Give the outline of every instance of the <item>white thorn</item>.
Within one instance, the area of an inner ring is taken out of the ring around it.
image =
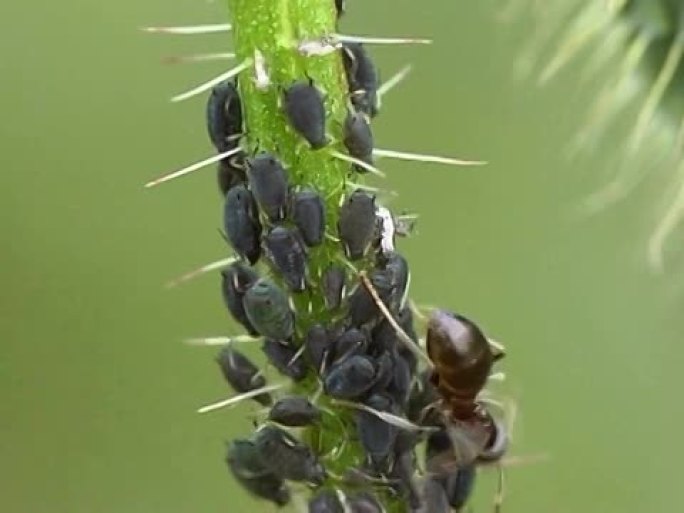
[[[170,65],[180,64],[202,62],[208,62],[222,60],[230,60],[235,58],[236,54],[231,52],[224,52],[222,53],[210,53],[175,56],[169,56],[164,58],[163,61],[166,64],[172,64]]]
[[[143,27],[142,30],[148,33],[156,33],[180,35],[191,35],[215,33],[226,32],[230,31],[233,27],[229,24],[203,24],[205,25],[183,26],[159,26]]]
[[[319,39],[301,41],[297,46],[299,53],[306,57],[319,56],[324,56],[334,52],[342,46],[341,42],[333,37],[323,37]]]
[[[254,73],[255,71],[254,81],[255,85],[258,90],[262,91],[266,90],[270,86],[271,82],[270,78],[266,70],[266,66],[265,59],[261,51],[255,48],[254,53]]]
[[[198,413],[205,413],[226,407],[232,406],[240,402],[257,396],[266,393],[282,388],[283,384],[278,384],[276,385],[271,385],[252,390],[232,397],[228,399],[216,402],[202,407],[197,410]]]
[[[386,175],[381,171],[375,167],[361,160],[346,154],[340,152],[335,150],[330,150],[330,154],[334,157],[339,159],[359,166],[376,175],[384,178]]]
[[[373,156],[393,158],[403,160],[426,162],[463,166],[475,166],[486,165],[487,161],[468,160],[458,159],[449,157],[445,157],[433,155],[403,152],[392,150],[374,148],[373,151]]]
[[[388,424],[393,425],[401,429],[414,432],[435,431],[438,429],[434,427],[425,427],[419,426],[402,417],[386,412],[377,410],[361,403],[337,399],[333,399],[332,402],[338,405],[356,409],[369,413],[379,418]]]
[[[383,95],[387,94],[391,90],[405,79],[412,69],[412,65],[406,65],[396,73],[378,87],[377,92],[378,101],[380,101]]]
[[[261,339],[247,335],[236,335],[238,336],[226,337],[197,337],[185,339],[184,341],[187,345],[196,346],[222,346],[234,343],[250,343],[257,342]]]
[[[338,41],[350,43],[381,44],[395,45],[396,44],[432,44],[433,40],[422,38],[399,38],[377,37],[372,37],[349,35],[336,34],[335,36]]]
[[[434,367],[432,362],[426,354],[421,350],[414,340],[410,338],[398,323],[380,297],[377,291],[371,281],[367,276],[364,270],[358,274],[362,284],[371,295],[375,303],[395,331],[399,339],[405,346],[411,352],[427,364],[430,369]]]
[[[175,96],[170,100],[173,102],[180,102],[209,90],[216,85],[235,76],[246,69],[251,65],[251,59],[246,59],[246,60],[229,70],[201,84],[190,90]]]
[[[216,155],[215,155],[192,164],[181,169],[157,178],[145,184],[145,188],[150,188],[200,169],[211,164],[238,153],[243,149],[238,147]]]
[[[171,288],[175,287],[182,283],[189,281],[201,275],[230,265],[238,261],[239,257],[232,256],[206,264],[200,267],[182,275],[166,283],[166,287]]]

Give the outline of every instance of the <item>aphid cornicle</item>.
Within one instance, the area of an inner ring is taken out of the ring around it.
[[[378,112],[378,98],[377,94],[378,84],[378,74],[375,66],[370,57],[361,43],[345,43],[342,48],[342,52],[344,67],[349,87],[352,104],[359,110],[373,118]]]
[[[288,200],[288,177],[287,172],[280,161],[272,153],[263,152],[250,159],[246,159],[247,167],[247,176],[251,190],[258,205],[272,223],[284,219]]]
[[[269,412],[269,420],[290,427],[299,427],[311,425],[319,421],[321,417],[321,411],[305,397],[301,396],[288,396],[277,401],[273,406]]]
[[[243,123],[241,102],[238,91],[233,81],[229,80],[218,84],[213,88],[206,107],[207,127],[209,137],[219,153],[225,152],[237,146]]]
[[[281,226],[276,226],[264,237],[263,246],[266,257],[275,269],[282,277],[291,290],[295,292],[300,292],[306,289],[307,259],[306,251],[298,233],[291,229]]]
[[[257,366],[253,363],[244,355],[228,346],[225,346],[219,353],[216,360],[219,365],[223,375],[227,382],[239,393],[244,393],[266,386],[266,381]],[[266,406],[271,404],[271,398],[269,394],[265,393],[257,396],[253,399]]]
[[[354,355],[345,359],[332,367],[325,377],[324,382],[324,388],[327,394],[333,397],[341,399],[353,399],[359,397],[372,387],[375,373],[375,367],[372,361],[368,357],[360,355]]]
[[[370,125],[364,115],[358,112],[348,111],[343,127],[343,143],[351,156],[373,166],[373,151],[374,141]],[[364,174],[367,170],[360,166],[355,166],[355,170]]]
[[[283,480],[272,473],[263,465],[258,451],[254,443],[248,440],[238,440],[231,441],[227,448],[226,462],[234,477],[241,483],[243,487],[255,496],[271,501],[282,507],[290,501],[290,493]]]
[[[346,278],[344,269],[339,266],[331,265],[326,268],[321,277],[321,286],[326,306],[330,310],[337,309],[341,304],[344,293]]]
[[[278,341],[270,338],[266,338],[262,346],[262,350],[267,357],[269,362],[282,374],[291,378],[296,382],[300,381],[307,375],[307,366],[303,355],[298,355],[298,349],[286,342]]]
[[[335,493],[329,490],[324,490],[316,495],[311,499],[309,500],[308,507],[308,513],[344,513],[344,509],[337,496]]]
[[[294,331],[294,318],[289,306],[288,296],[277,285],[267,278],[261,278],[247,290],[243,299],[243,305],[247,316],[254,327],[261,335],[278,340],[289,340]]]
[[[303,189],[295,193],[292,198],[291,214],[292,220],[298,228],[303,240],[307,246],[312,247],[320,245],[323,240],[325,229],[326,212],[324,203],[320,195],[311,189]]]
[[[257,207],[251,192],[243,185],[237,185],[228,191],[225,198],[224,209],[224,230],[229,241],[234,250],[242,257],[246,259],[252,264],[257,262],[261,253],[260,239],[262,227],[258,217]]]
[[[301,442],[285,431],[272,425],[266,425],[257,431],[253,436],[253,440],[264,464],[273,474],[284,479],[295,481],[307,482],[317,485],[322,484],[326,476],[325,470],[310,447]]]
[[[237,321],[245,328],[250,335],[258,335],[258,333],[249,320],[245,312],[243,304],[243,297],[248,288],[258,280],[259,276],[254,270],[240,262],[236,262],[221,271],[222,279],[222,293],[225,304],[232,316]]]
[[[374,237],[376,227],[375,206],[375,196],[361,190],[355,190],[342,205],[340,209],[338,223],[338,233],[347,256],[352,260],[358,260],[364,256]]]
[[[290,124],[296,132],[300,134],[310,145],[312,149],[318,149],[324,147],[328,142],[325,131],[326,116],[323,96],[310,79],[308,82],[294,82],[283,94],[283,108]]]
[[[220,160],[217,166],[217,181],[220,192],[225,196],[230,189],[238,185],[246,183],[247,179],[243,166],[239,163],[244,162],[244,158],[240,154]]]

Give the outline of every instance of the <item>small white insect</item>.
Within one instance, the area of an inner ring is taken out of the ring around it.
[[[394,242],[395,238],[395,224],[394,219],[390,211],[385,207],[381,206],[376,209],[376,216],[380,222],[380,246],[383,254],[394,252],[395,248]]]

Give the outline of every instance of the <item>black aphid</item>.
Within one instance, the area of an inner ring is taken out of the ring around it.
[[[290,493],[281,478],[276,476],[262,463],[261,458],[254,443],[247,440],[234,440],[228,445],[226,458],[226,462],[235,478],[241,483],[244,488],[255,496],[266,499],[280,506],[287,504],[290,500]]]
[[[282,220],[285,216],[288,198],[288,179],[287,172],[281,163],[272,153],[263,152],[247,160],[247,174],[250,187],[260,208],[272,222]]]
[[[344,513],[344,509],[337,496],[335,493],[329,490],[324,490],[316,495],[311,499],[309,500],[308,507],[308,513]]]
[[[388,423],[377,416],[365,411],[358,411],[356,418],[357,431],[362,445],[372,465],[381,471],[388,466],[388,459],[393,450],[398,431],[397,427]],[[381,412],[387,412],[396,414],[397,412],[391,399],[383,395],[374,394],[364,401],[367,406]]]
[[[307,261],[307,257],[305,249],[297,231],[281,226],[275,226],[264,238],[263,244],[265,255],[274,268],[282,277],[292,291],[299,292],[303,291],[306,287]]]
[[[412,376],[409,363],[400,353],[396,352],[394,354],[392,370],[393,369],[392,377],[386,389],[388,395],[399,405],[404,406],[408,403],[410,392]]]
[[[330,347],[330,340],[327,329],[320,324],[315,324],[308,329],[305,340],[305,353],[313,366],[320,375],[325,369],[328,358],[328,354]]]
[[[284,430],[274,426],[265,426],[257,431],[253,436],[253,440],[264,464],[277,476],[287,480],[307,482],[318,485],[322,484],[326,476],[326,472],[311,449]]]
[[[352,328],[345,331],[335,340],[332,359],[333,362],[338,362],[350,356],[357,354],[365,354],[368,343],[368,338],[365,332],[356,328]]]
[[[291,216],[301,235],[307,246],[312,247],[319,245],[323,240],[325,229],[325,222],[326,218],[325,205],[320,195],[312,189],[303,189],[294,194],[292,200]]]
[[[374,144],[372,132],[369,124],[365,116],[359,112],[349,111],[345,120],[343,128],[343,142],[348,151],[351,156],[369,164],[373,166],[373,148]],[[358,172],[367,172],[364,168],[360,166],[354,166]]]
[[[467,501],[471,494],[474,487],[476,476],[476,467],[474,463],[459,466],[455,466],[453,460],[448,457],[454,450],[451,438],[445,429],[429,434],[426,451],[426,467],[434,473],[434,478],[441,483],[445,490],[450,505],[456,509],[460,509]]]
[[[258,335],[258,333],[249,320],[245,312],[243,304],[243,298],[246,291],[250,287],[259,279],[259,275],[254,270],[240,262],[236,262],[225,269],[221,270],[222,280],[222,292],[224,303],[235,320],[239,322],[248,332],[252,336]]]
[[[258,260],[261,252],[260,239],[262,227],[258,217],[257,207],[251,192],[243,185],[237,185],[228,191],[225,198],[224,209],[224,230],[231,245],[238,254],[253,264]]]
[[[333,397],[343,399],[354,399],[359,397],[372,387],[375,372],[375,368],[372,361],[368,357],[360,355],[354,355],[340,362],[331,368],[324,380],[324,387],[327,394]]]
[[[300,381],[307,375],[307,364],[302,354],[298,354],[298,350],[289,343],[266,338],[262,346],[263,351],[267,357],[269,362],[282,374],[289,377],[295,381]]]
[[[321,286],[325,302],[327,308],[331,310],[339,308],[343,297],[345,286],[346,278],[344,269],[339,266],[331,265],[326,268],[321,277]]]
[[[395,481],[394,488],[400,495],[406,499],[411,510],[416,510],[420,508],[421,504],[421,494],[414,476],[416,472],[416,465],[414,453],[414,449],[417,442],[417,438],[414,434],[402,431],[398,433],[394,446],[395,451],[394,458],[394,463],[389,477]],[[425,513],[429,513],[432,510],[425,510]],[[434,513],[440,513],[440,510],[435,510]]]
[[[350,513],[383,513],[384,510],[375,497],[368,493],[363,492],[353,496],[348,499],[347,503]]]
[[[321,411],[305,397],[301,396],[288,396],[279,400],[274,404],[269,413],[269,419],[280,424],[291,427],[300,427],[310,425],[319,421],[321,416]]]
[[[349,317],[352,325],[357,327],[376,324],[382,316],[373,297],[363,284],[359,283],[349,298]],[[390,280],[385,272],[379,270],[375,270],[369,275],[369,279],[375,289],[383,302],[387,305],[391,304],[392,293],[393,289]]]
[[[377,94],[378,84],[378,74],[375,66],[370,57],[361,43],[345,43],[342,49],[343,61],[350,92],[352,104],[359,110],[373,118],[378,112],[378,98]]]
[[[290,309],[287,295],[274,283],[270,279],[261,278],[247,290],[243,299],[243,304],[247,317],[254,327],[261,335],[278,340],[289,340],[294,330],[294,318]]]
[[[388,350],[375,357],[375,364],[376,368],[372,391],[375,393],[380,393],[385,392],[387,388],[393,379],[394,375],[394,360]]]
[[[244,162],[244,157],[240,154],[220,160],[218,164],[217,169],[217,181],[219,189],[224,197],[230,189],[238,185],[246,183],[247,180],[245,171],[243,165],[240,163]]]
[[[324,147],[327,143],[327,138],[325,132],[326,113],[321,92],[316,88],[312,81],[306,82],[300,81],[293,84],[284,92],[283,101],[283,108],[290,124],[310,145],[312,149],[318,149]]]
[[[352,260],[357,260],[364,256],[374,237],[376,226],[376,215],[375,196],[361,190],[355,190],[342,205],[340,209],[338,223],[338,232],[346,255]]]
[[[477,473],[475,465],[472,464],[467,466],[461,467],[454,471],[447,477],[442,480],[449,503],[454,509],[459,510],[465,505],[472,494],[475,485]]]
[[[266,386],[266,381],[257,366],[253,363],[244,355],[228,346],[226,346],[219,353],[216,360],[226,381],[239,393],[243,393]],[[257,396],[253,399],[266,406],[271,404],[271,399],[270,395],[265,393]]]
[[[424,480],[422,490],[422,503],[420,507],[415,510],[415,513],[449,513],[452,511],[446,492],[442,483],[433,478],[428,478]]]
[[[392,309],[400,309],[404,307],[406,300],[410,279],[410,273],[408,263],[406,259],[397,252],[391,252],[379,257],[379,263],[387,274],[392,288],[392,296],[393,301],[391,305]]]
[[[241,133],[243,121],[241,103],[238,91],[233,81],[228,80],[218,84],[213,88],[206,107],[207,127],[210,139],[220,154],[236,147]]]

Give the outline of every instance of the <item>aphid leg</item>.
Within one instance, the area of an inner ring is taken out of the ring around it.
[[[406,65],[397,72],[386,81],[379,86],[376,92],[378,101],[378,109],[382,108],[382,97],[403,81],[408,75],[412,69],[412,65]]]
[[[202,407],[197,410],[198,413],[205,413],[226,407],[233,406],[245,400],[259,395],[277,390],[283,387],[282,383],[274,385],[270,385],[249,391]]]
[[[145,188],[149,188],[193,172],[214,163],[243,151],[241,147],[237,147],[227,151],[210,157],[197,162],[178,170],[161,176],[145,184]]]
[[[234,343],[252,343],[257,342],[261,339],[247,335],[236,335],[238,336],[224,337],[198,337],[188,338],[183,341],[188,345],[197,346],[222,346]]]
[[[233,256],[208,263],[198,268],[192,270],[182,275],[167,282],[166,287],[168,288],[172,288],[191,280],[197,277],[212,271],[221,269],[234,263],[240,260],[238,257]]]
[[[183,26],[153,26],[143,27],[141,30],[148,33],[155,33],[179,35],[192,35],[216,33],[227,32],[231,30],[232,26],[229,24],[203,24],[205,25]]]
[[[684,55],[684,31],[680,30],[677,34],[669,49],[663,65],[658,74],[656,79],[651,88],[640,112],[630,142],[631,148],[634,150],[638,148],[654,115],[656,109],[661,102],[668,87],[671,83],[678,69]]]
[[[182,55],[168,56],[163,58],[162,61],[165,64],[171,65],[202,62],[209,62],[225,60],[231,60],[235,58],[235,54],[231,52],[225,52],[221,53],[210,53],[186,55]]]
[[[216,85],[237,75],[249,67],[253,60],[250,58],[245,60],[241,63],[227,71],[213,78],[208,80],[197,86],[185,92],[172,97],[171,102],[180,102],[200,94],[211,89]]]
[[[381,171],[377,168],[361,160],[346,154],[340,152],[335,150],[329,150],[329,153],[334,157],[340,160],[345,161],[358,166],[380,177],[384,178],[386,175]],[[375,155],[375,149],[374,152]]]
[[[468,166],[474,166],[487,165],[486,161],[459,159],[434,155],[413,153],[385,149],[373,148],[373,157],[385,157],[403,160],[445,164],[449,165]]]
[[[433,40],[424,38],[401,38],[379,37],[373,37],[337,34],[336,34],[334,36],[336,40],[345,43],[379,44],[391,45],[412,44],[432,44]]]
[[[373,284],[364,271],[359,273],[359,277],[363,285],[369,293],[378,307],[397,334],[398,338],[405,346],[411,352],[427,364],[429,368],[433,367],[431,360],[407,334],[399,324],[383,302]]]

